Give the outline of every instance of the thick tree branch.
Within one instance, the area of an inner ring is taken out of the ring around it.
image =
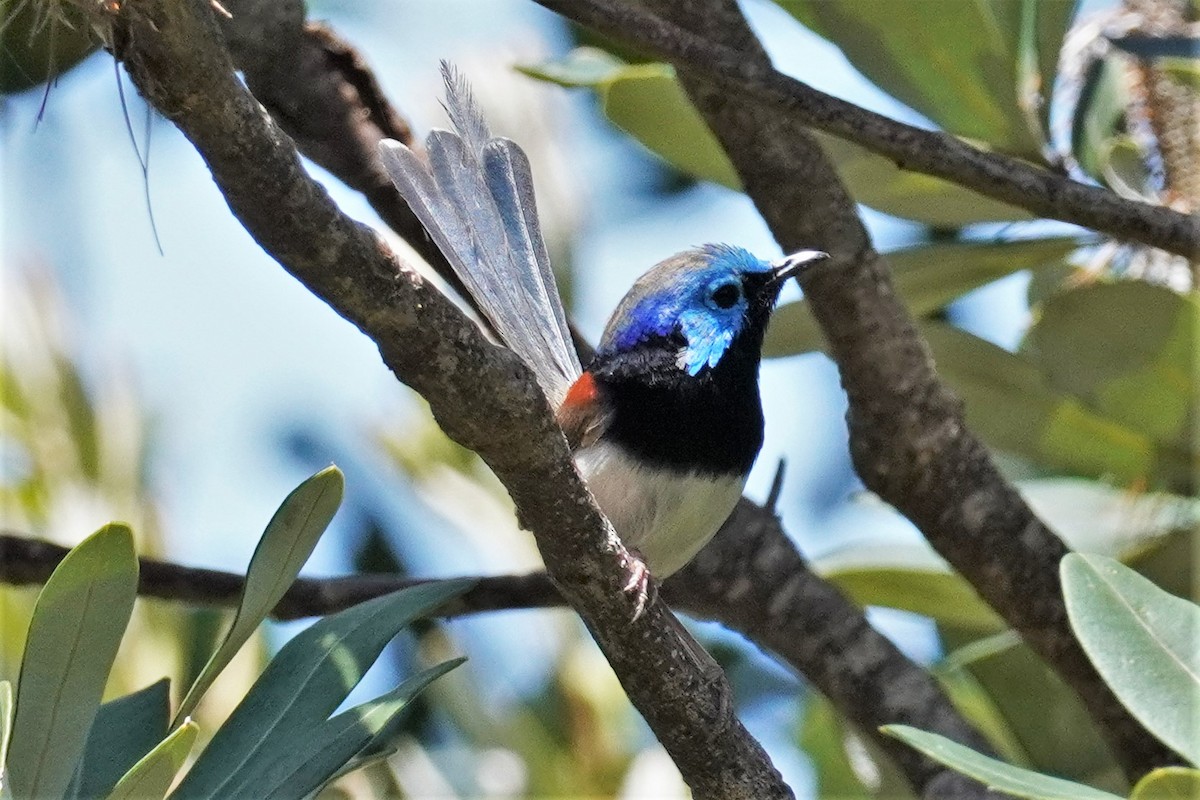
[[[110,10],[103,33],[143,96],[184,133],[205,160],[231,209],[257,242],[297,279],[376,342],[385,363],[401,380],[423,394],[446,434],[479,453],[509,490],[524,526],[533,532],[553,581],[587,624],[627,692],[698,797],[791,797],[761,748],[731,714],[724,675],[679,639],[682,631],[662,602],[652,602],[640,618],[633,621],[634,601],[624,590],[630,558],[597,508],[571,462],[566,443],[528,369],[508,351],[490,344],[475,325],[408,266],[401,263],[373,231],[345,217],[303,168],[289,139],[236,79],[207,4],[169,0],[128,0]]]
[[[1168,208],[1125,199],[1105,189],[1080,183],[1001,154],[986,152],[948,134],[912,127],[826,94],[774,70],[769,61],[745,58],[742,52],[619,0],[536,0],[540,4],[571,19],[687,69],[723,88],[727,94],[748,98],[801,126],[809,126],[855,143],[894,160],[902,168],[949,180],[979,193],[1031,211],[1041,217],[1077,224],[1122,239],[1139,242],[1200,260],[1200,225],[1195,218]]]
[[[1099,676],[1070,630],[1058,580],[1058,563],[1067,550],[995,468],[985,448],[964,425],[960,401],[938,380],[928,349],[896,295],[884,260],[873,251],[851,200],[827,158],[796,117],[785,117],[759,97],[718,88],[708,70],[692,69],[690,62],[681,74],[686,88],[729,154],[749,193],[785,250],[818,246],[835,257],[802,278],[804,289],[828,341],[849,398],[848,420],[854,464],[866,486],[911,518],[933,545],[1078,693],[1131,778],[1176,759],[1128,713]],[[665,0],[659,7],[678,23],[718,40],[712,47],[739,52],[745,73],[764,74],[770,69],[768,60],[734,5],[720,0]]]
[[[390,103],[360,53],[324,25],[308,22],[302,0],[225,0],[231,16],[219,18],[229,52],[252,93],[306,157],[338,177],[346,185],[362,193],[382,220],[408,243],[444,279],[461,291],[457,276],[393,186],[376,154],[379,140],[392,137],[420,151],[410,127]]]

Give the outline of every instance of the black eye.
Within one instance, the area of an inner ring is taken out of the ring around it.
[[[737,304],[741,297],[741,291],[739,286],[734,283],[726,283],[718,287],[712,292],[711,299],[715,306],[722,309],[728,309]]]

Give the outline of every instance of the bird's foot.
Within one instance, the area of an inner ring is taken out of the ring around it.
[[[639,551],[633,548],[627,548],[628,559],[624,565],[629,575],[628,579],[622,590],[633,598],[634,606],[634,611],[631,622],[636,622],[657,597],[657,587],[651,580],[651,573],[644,557]]]

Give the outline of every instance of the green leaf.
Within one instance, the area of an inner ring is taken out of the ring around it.
[[[107,525],[71,550],[52,574],[39,595],[30,626],[18,684],[15,717],[9,763],[11,771],[13,797],[61,797],[67,789],[98,708],[110,669],[134,605],[139,570],[130,529],[117,523]]]
[[[1155,470],[1157,453],[1155,445],[1148,437],[1085,407],[1078,399],[1048,387],[1035,363],[1022,355],[1014,354],[973,335],[943,323],[925,322],[919,327],[932,349],[939,375],[965,400],[967,423],[991,446],[1026,458],[1037,464],[1087,477],[1106,477],[1126,486],[1143,480]]]
[[[366,602],[323,619],[297,635],[282,648],[221,729],[215,735],[173,796],[179,798],[213,798],[242,795],[243,782],[264,764],[270,763],[297,749],[296,742],[319,727],[352,690],[388,642],[408,623],[470,587],[472,581],[448,581],[411,588]]]
[[[659,63],[629,65],[595,48],[578,48],[563,58],[518,68],[527,75],[568,87],[587,87],[599,93],[608,119],[664,160],[690,175],[740,191],[740,179],[720,144],[680,86],[670,65]],[[893,161],[835,137],[817,133],[817,137],[836,164],[856,200],[889,214],[910,218],[941,227],[957,227],[978,221],[1030,219],[1029,213],[939,179],[899,169]]]
[[[14,707],[12,685],[8,680],[0,681],[0,799],[7,800],[11,797],[7,766],[7,754],[11,735],[13,711]]]
[[[845,733],[840,719],[830,703],[822,696],[811,692],[806,699],[799,735],[799,743],[813,770],[816,783],[814,796],[842,800],[869,800],[873,796],[865,787],[851,764],[845,748]]]
[[[1025,645],[1005,633],[979,640],[975,632],[958,630],[940,623],[939,630],[950,655],[946,658],[947,666],[965,668],[986,692],[1012,738],[1035,770],[1118,791],[1125,783],[1079,697]],[[1071,736],[1063,736],[1061,731],[1071,731]]]
[[[887,725],[880,728],[881,732],[900,740],[932,759],[978,781],[997,791],[1032,800],[1122,800],[1118,796],[1081,784],[1052,777],[1005,763],[979,753],[942,736],[903,725]]]
[[[956,135],[981,140],[1004,151],[1039,160],[1043,143],[1040,132],[1030,123],[1016,79],[1031,68],[1028,30],[1022,43],[1023,13],[1031,10],[1018,0],[979,0],[969,3],[907,3],[903,13],[882,13],[876,0],[776,0],[807,27],[837,45],[856,68],[879,87]],[[1048,92],[1054,75],[1054,62],[1071,17],[1071,2],[1038,2],[1034,20],[1025,20],[1025,27],[1036,30],[1038,72],[1043,92]]]
[[[1032,763],[1000,709],[996,705],[994,699],[970,671],[951,663],[951,659],[947,658],[932,670],[940,685],[955,707],[972,726],[984,736],[1000,757],[1009,762],[1028,767]],[[972,644],[986,644],[993,647],[1014,646],[1019,642],[1019,635],[1012,631],[1005,631]],[[965,647],[953,654],[961,656]]]
[[[307,796],[358,754],[371,745],[377,735],[389,728],[416,695],[433,681],[465,661],[461,658],[445,662],[404,681],[398,688],[375,699],[337,715],[320,725],[312,734],[273,763],[263,763],[258,773],[248,777],[239,787],[239,794],[281,800]]]
[[[343,474],[332,465],[309,478],[289,494],[270,521],[252,556],[239,606],[226,637],[207,663],[181,703],[173,724],[177,725],[190,714],[205,692],[276,605],[292,584],[340,505],[344,487]]]
[[[165,738],[123,776],[106,800],[163,800],[191,751],[199,730],[198,725],[189,719]]]
[[[1200,739],[1195,725],[1200,713],[1200,606],[1170,595],[1119,562],[1101,556],[1072,553],[1064,557],[1061,568],[1064,597],[1073,630],[1098,672],[1126,707],[1152,734],[1195,765],[1200,764]]]
[[[1058,265],[1078,247],[1078,240],[1067,237],[997,243],[954,242],[925,244],[887,254],[897,292],[914,317],[924,317],[944,307],[952,301],[984,285],[1020,271]],[[806,300],[782,305],[774,314],[763,348],[765,357],[790,355],[823,347],[823,340]]]
[[[1137,281],[1088,285],[1054,295],[1043,304],[1040,317],[1027,335],[1023,350],[1039,367],[1052,387],[1082,398],[1088,406],[1145,435],[1161,441],[1183,438],[1195,387],[1196,328],[1200,325],[1200,303],[1164,288]]]
[[[1167,58],[1159,61],[1157,65],[1169,78],[1186,87],[1196,90],[1200,90],[1200,59]]]
[[[1005,623],[978,595],[971,586],[928,547],[891,544],[872,546],[859,544],[816,559],[812,564],[814,571],[843,590],[858,604],[902,609],[983,634],[988,634],[1005,629]]]
[[[1126,72],[1121,63],[1110,57],[1097,61],[1084,76],[1084,81],[1072,120],[1071,144],[1073,153],[1081,168],[1094,179],[1103,180],[1107,149],[1111,140],[1123,132],[1126,109],[1130,106],[1131,100]]]
[[[1200,770],[1181,767],[1164,767],[1149,772],[1137,782],[1130,796],[1130,800],[1194,800],[1200,796]]]
[[[127,771],[149,752],[167,735],[170,713],[169,680],[165,678],[145,688],[102,704],[95,718],[67,798],[93,798],[107,795]]]

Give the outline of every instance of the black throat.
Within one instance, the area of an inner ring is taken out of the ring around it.
[[[602,440],[613,443],[650,464],[675,470],[720,476],[748,473],[763,443],[763,419],[758,384],[761,338],[747,331],[734,340],[716,365],[693,376],[677,365],[677,354],[686,344],[680,335],[652,339],[627,352],[598,356],[588,367],[613,413]]]

